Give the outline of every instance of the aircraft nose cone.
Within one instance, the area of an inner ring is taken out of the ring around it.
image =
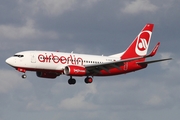
[[[7,58],[5,62],[10,65],[11,65],[12,60],[10,59],[12,58]]]

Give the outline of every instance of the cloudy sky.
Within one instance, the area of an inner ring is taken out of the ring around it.
[[[180,77],[179,73],[180,63],[179,47],[180,31],[180,1],[178,0],[33,0],[29,1],[25,0],[0,0],[0,60],[0,120],[133,120],[150,120],[154,119],[159,120],[176,120],[180,118]],[[86,85],[83,81],[84,78],[77,78],[77,83],[73,86],[68,85],[67,81],[69,78],[65,76],[61,76],[53,80],[43,79],[36,77],[35,73],[31,72],[27,72],[28,77],[24,80],[20,78],[22,73],[20,73],[4,63],[5,59],[17,52],[27,50],[50,50],[57,51],[83,53],[101,55],[109,55],[124,51],[143,27],[147,23],[154,23],[155,26],[150,47],[151,50],[156,43],[160,41],[161,45],[157,54],[153,59],[172,57],[173,61],[152,64],[146,69],[129,74],[110,77],[95,77],[92,84]]]

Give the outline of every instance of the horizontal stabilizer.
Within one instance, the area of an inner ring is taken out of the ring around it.
[[[137,62],[137,64],[144,65],[144,64],[148,64],[158,62],[169,60],[172,60],[172,58],[168,58],[166,59],[162,59],[149,61],[141,62]]]

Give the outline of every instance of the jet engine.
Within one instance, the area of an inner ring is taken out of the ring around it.
[[[86,68],[83,66],[69,65],[70,66],[66,66],[64,70],[64,74],[71,76],[85,76],[86,74]]]

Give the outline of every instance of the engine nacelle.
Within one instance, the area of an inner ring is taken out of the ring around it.
[[[60,76],[55,73],[51,72],[43,72],[37,71],[36,74],[38,77],[45,78],[49,78],[53,79],[57,77],[58,76]]]
[[[73,76],[85,76],[86,74],[86,68],[82,66],[70,65],[68,66],[66,66],[64,70],[64,72],[66,75]]]

